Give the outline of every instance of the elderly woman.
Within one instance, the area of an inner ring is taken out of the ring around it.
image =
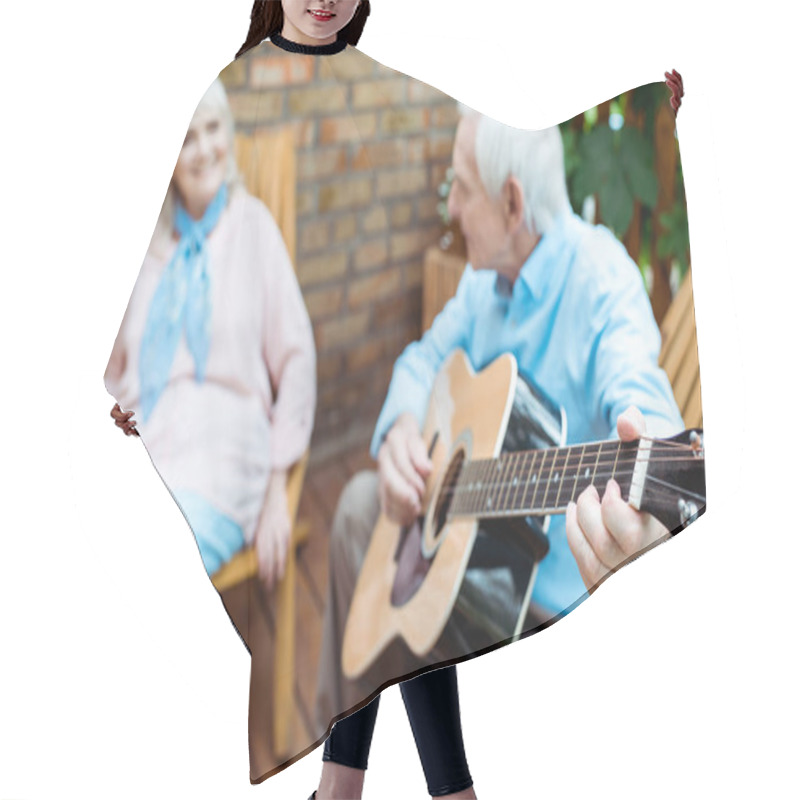
[[[180,151],[155,230],[117,335],[104,378],[107,390],[118,402],[111,414],[127,434],[141,435],[152,461],[186,517],[194,533],[207,573],[212,574],[246,544],[255,542],[261,576],[269,587],[282,574],[290,532],[286,492],[287,470],[308,448],[315,410],[316,359],[311,325],[290,259],[276,223],[263,203],[244,189],[233,154],[233,121],[224,87],[217,78],[198,104]]]

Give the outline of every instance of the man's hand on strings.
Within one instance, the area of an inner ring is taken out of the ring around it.
[[[578,565],[584,584],[590,591],[614,568],[649,545],[668,534],[667,528],[650,514],[637,511],[622,498],[620,487],[612,478],[606,485],[602,499],[594,486],[587,487],[579,496],[576,503],[570,503],[566,512],[566,530],[568,543]],[[621,441],[630,441],[647,434],[644,417],[638,409],[631,406],[618,417],[617,430]]]
[[[433,466],[426,449],[425,443],[420,433],[418,423],[413,414],[407,413],[399,416],[387,435],[378,453],[379,488],[381,507],[384,512],[392,521],[402,525],[411,525],[422,512],[422,502],[425,491],[425,481],[430,474]]]

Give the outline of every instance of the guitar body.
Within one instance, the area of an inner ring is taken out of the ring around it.
[[[521,633],[539,561],[547,554],[547,517],[521,517],[503,520],[447,519],[453,472],[472,460],[497,457],[501,452],[555,447],[564,444],[566,427],[563,413],[518,375],[515,358],[505,353],[476,375],[463,351],[455,351],[440,370],[434,383],[423,433],[433,464],[423,503],[424,515],[411,528],[402,528],[381,513],[364,560],[351,605],[343,641],[343,673],[352,680],[365,672],[395,638],[401,637],[423,664],[458,659],[514,639]]]

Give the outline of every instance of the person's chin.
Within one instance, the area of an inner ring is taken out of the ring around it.
[[[326,39],[336,34],[336,30],[328,30],[327,27],[320,24],[316,25],[312,24],[302,31],[306,35],[318,41]]]

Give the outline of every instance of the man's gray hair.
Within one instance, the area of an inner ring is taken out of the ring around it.
[[[480,177],[489,197],[496,199],[509,175],[517,178],[522,186],[524,206],[524,220],[528,231],[545,234],[560,215],[570,209],[565,177],[563,143],[558,125],[538,131],[517,128],[503,124],[459,102],[459,111],[463,118],[475,114],[478,118],[475,145],[475,156]]]

